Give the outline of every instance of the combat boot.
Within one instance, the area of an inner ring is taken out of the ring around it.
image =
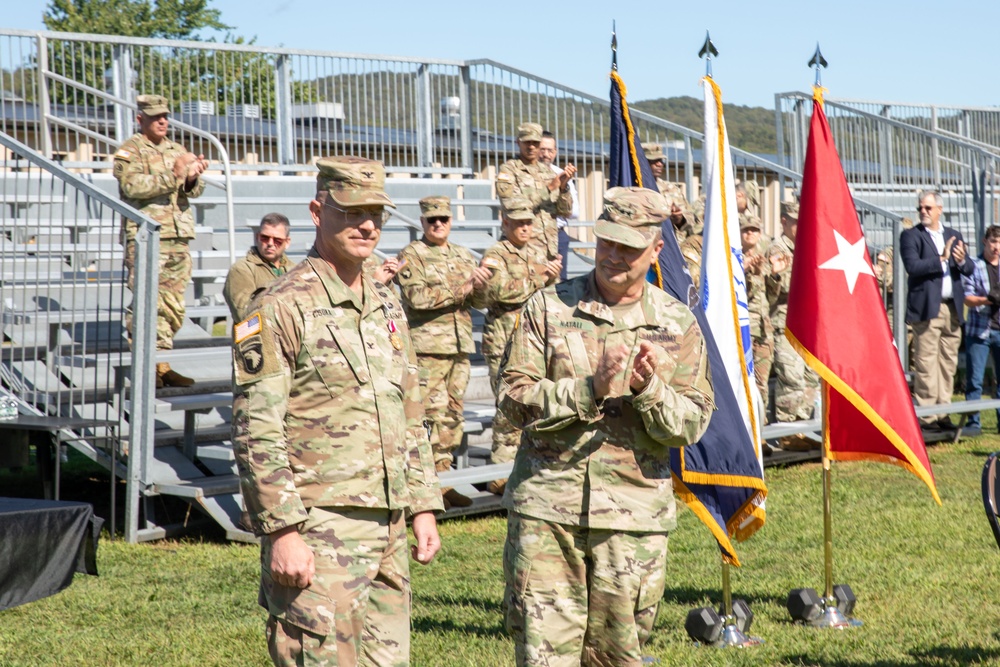
[[[487,484],[487,489],[489,492],[499,496],[503,496],[507,482],[506,477],[501,479],[493,480]]]
[[[182,375],[171,369],[169,363],[157,363],[156,367],[157,383],[157,388],[170,386],[175,387],[188,387],[194,385],[194,380]]]
[[[815,441],[800,433],[783,437],[778,440],[780,447],[783,451],[792,451],[799,452],[818,451],[821,447],[821,443]]]
[[[473,500],[451,487],[443,487],[441,490],[445,510],[449,510],[453,507],[468,507],[473,504]],[[435,465],[437,472],[443,472],[449,470],[451,466],[449,461],[440,461]]]

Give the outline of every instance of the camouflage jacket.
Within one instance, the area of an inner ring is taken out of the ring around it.
[[[661,290],[646,288],[641,299],[623,312],[615,312],[599,298],[593,272],[537,292],[525,305],[514,333],[500,380],[499,407],[514,425],[525,430],[503,502],[505,508],[531,517],[564,524],[623,531],[658,532],[671,530],[677,522],[667,448],[685,446],[701,438],[715,406],[704,341],[692,311]],[[613,385],[611,395],[600,402],[593,395],[592,375],[606,347],[625,345],[633,352]],[[656,373],[642,393],[633,396],[626,383],[641,338],[659,347],[660,360]]]
[[[403,312],[392,289],[363,277],[363,297],[359,297],[340,280],[333,268],[312,249],[306,259],[276,281],[260,299],[254,314],[234,327],[234,372],[233,441],[244,500],[258,534],[267,534],[305,520],[309,506],[331,506],[404,509],[411,513],[443,509],[440,490],[423,420],[416,362]]]
[[[675,237],[679,246],[682,245],[685,240],[696,234],[695,227],[692,214],[686,214],[683,223],[680,227],[676,226],[671,220],[671,225],[673,228]]]
[[[469,250],[452,243],[441,246],[432,245],[422,238],[409,244],[399,254],[400,261],[405,260],[406,264],[396,275],[414,347],[418,354],[441,354],[445,355],[474,352],[471,313],[471,294],[460,300],[456,296],[456,292],[467,281],[478,264]]]
[[[293,264],[284,254],[280,259],[276,267],[261,257],[255,246],[249,249],[245,257],[238,260],[229,270],[223,290],[223,295],[232,315],[234,323],[244,319],[249,315],[247,311],[252,301],[260,295],[278,277],[286,273]]]
[[[766,255],[762,253],[760,243],[749,253],[749,257],[758,256],[765,256],[765,261],[754,270],[749,270],[745,272],[746,285],[750,323],[750,334],[756,339],[767,339],[773,336],[770,314],[770,304],[767,297],[767,286],[764,272],[769,270],[769,265],[766,260]]]
[[[657,178],[656,180],[657,188],[660,194],[665,196],[672,195],[677,195],[686,198],[684,194],[685,188],[684,184],[665,180],[666,179]]]
[[[160,224],[160,239],[191,239],[195,237],[194,220],[188,200],[200,196],[206,185],[200,176],[191,190],[185,190],[184,179],[177,179],[172,172],[175,160],[188,152],[182,145],[164,138],[159,144],[155,144],[139,132],[125,142],[114,155],[114,174],[119,183],[120,198],[127,204],[141,211]],[[135,236],[136,222],[127,219],[125,230],[126,238],[130,240]]]
[[[772,324],[775,331],[780,331],[784,329],[787,310],[787,302],[792,270],[792,263],[794,252],[794,241],[783,235],[772,243],[767,256],[769,261],[781,255],[787,258],[787,267],[779,273],[772,273],[767,276],[767,291]]]
[[[572,212],[573,200],[569,190],[563,192],[558,189],[550,192],[548,185],[555,176],[549,166],[538,162],[527,166],[519,157],[503,163],[500,168],[496,180],[497,195],[503,206],[507,206],[509,198],[518,196],[526,198],[532,203],[536,215],[534,225],[534,237],[528,244],[544,246],[548,259],[555,258],[558,253],[558,230],[556,218],[568,218]]]
[[[699,290],[701,274],[701,265],[703,249],[703,236],[701,232],[696,232],[688,237],[681,243],[679,243],[681,253],[687,264],[694,287]]]
[[[473,295],[473,308],[487,308],[482,341],[482,355],[498,357],[502,354],[513,330],[517,315],[523,305],[532,294],[546,285],[548,277],[544,270],[547,260],[537,246],[527,245],[519,249],[508,240],[502,240],[486,251],[483,264],[492,269],[493,273],[485,289],[479,290]]]

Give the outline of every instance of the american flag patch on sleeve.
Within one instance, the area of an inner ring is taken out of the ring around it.
[[[234,330],[234,337],[235,343],[239,343],[250,336],[260,333],[262,329],[260,312],[258,312],[245,320],[237,324]]]

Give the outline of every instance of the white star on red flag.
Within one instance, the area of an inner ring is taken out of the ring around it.
[[[833,230],[838,250],[838,254],[820,265],[819,269],[838,270],[843,271],[846,279],[849,292],[853,295],[853,291],[860,274],[875,276],[871,266],[865,257],[865,240],[863,236],[853,244],[847,241],[837,230]]]

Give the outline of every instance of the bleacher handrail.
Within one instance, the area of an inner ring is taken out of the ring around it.
[[[889,117],[882,116],[853,107],[833,99],[824,98],[824,106],[831,108],[836,108],[879,123],[914,134],[927,139],[949,143],[957,148],[973,151],[990,161],[997,157],[995,152],[983,148],[984,144],[959,137],[951,133],[946,133],[939,130],[930,130]],[[800,91],[780,94],[785,99],[795,99],[812,102],[812,95]]]
[[[236,256],[235,227],[231,161],[227,150],[219,139],[211,133],[172,117],[171,125],[206,139],[217,149],[222,160],[225,181],[222,185],[226,199],[228,231],[228,246],[231,264],[235,262]],[[77,88],[90,94],[136,112],[139,106],[107,92],[50,71],[42,69],[40,71],[44,78],[51,79]],[[43,110],[46,118],[72,128],[77,131],[112,145],[117,143],[114,139],[100,135],[70,121],[56,117],[47,110]],[[212,184],[218,185],[213,179]]]
[[[132,354],[142,361],[133,365],[130,379],[133,405],[129,420],[131,448],[127,466],[126,539],[135,542],[138,530],[139,496],[147,481],[154,448],[153,433],[155,422],[151,403],[154,399],[154,362],[159,263],[159,224],[144,214],[91,184],[7,134],[0,132],[0,145],[24,161],[77,190],[121,217],[135,221],[137,225],[134,284]],[[111,399],[120,405],[124,403],[124,383],[115,388],[118,394]]]

